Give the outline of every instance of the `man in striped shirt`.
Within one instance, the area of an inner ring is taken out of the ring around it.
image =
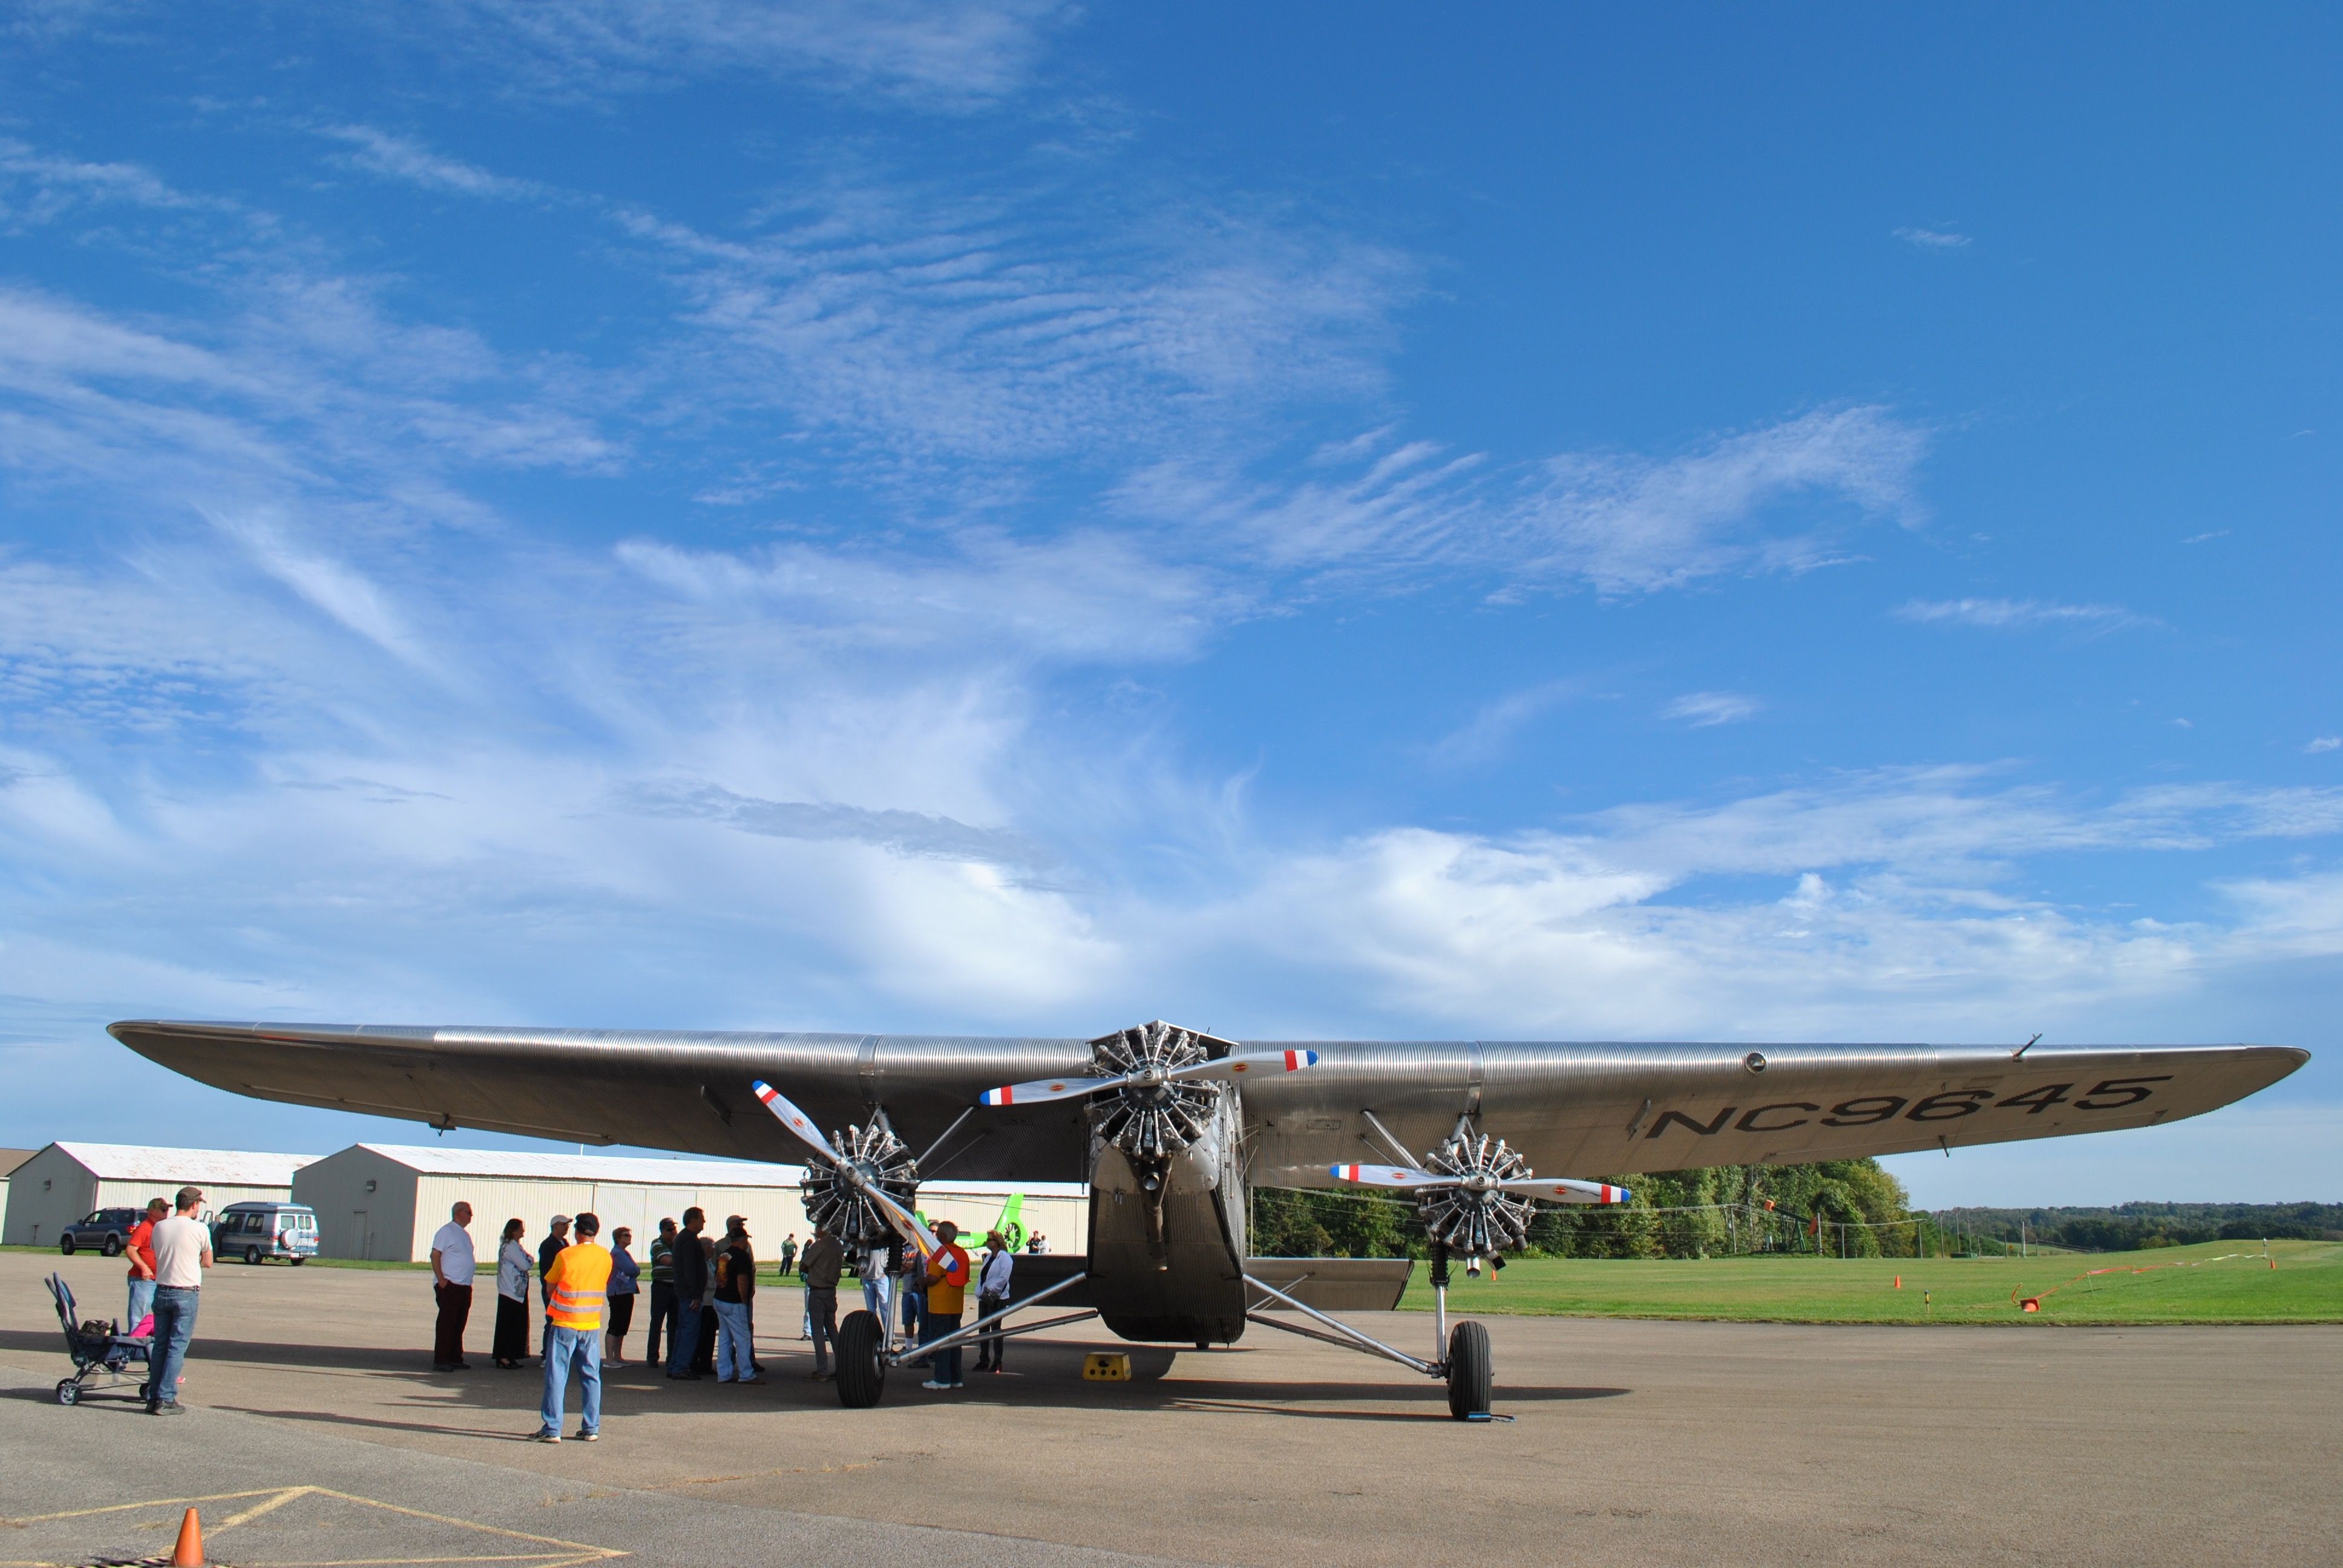
[[[545,1380],[540,1427],[533,1440],[549,1443],[559,1443],[567,1386],[573,1367],[581,1386],[581,1422],[578,1441],[597,1442],[600,1419],[600,1359],[608,1288],[613,1261],[610,1253],[598,1243],[599,1219],[591,1212],[580,1212],[571,1223],[575,1241],[552,1259],[542,1277],[547,1301]]]

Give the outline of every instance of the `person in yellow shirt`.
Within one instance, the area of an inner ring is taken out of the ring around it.
[[[927,1302],[921,1321],[921,1343],[928,1343],[959,1331],[970,1270],[970,1255],[957,1244],[958,1226],[949,1220],[937,1222],[933,1231],[941,1245],[926,1261]],[[930,1378],[920,1386],[932,1390],[962,1388],[960,1348],[956,1346],[930,1358]]]
[[[613,1264],[612,1254],[598,1243],[599,1219],[591,1212],[580,1212],[573,1221],[574,1242],[558,1254],[542,1275],[547,1301],[545,1380],[540,1427],[533,1441],[558,1443],[568,1383],[573,1367],[581,1386],[581,1423],[578,1440],[589,1442],[598,1440],[601,1393],[600,1362],[608,1286]]]

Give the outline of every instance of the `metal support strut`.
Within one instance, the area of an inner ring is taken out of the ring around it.
[[[1010,1303],[998,1312],[936,1340],[887,1354],[886,1360],[889,1365],[900,1365],[964,1345],[990,1331],[1014,1312],[1034,1307],[1052,1296],[1087,1280],[1087,1275],[1076,1273],[1033,1295]],[[999,1330],[1000,1338],[1015,1337],[1097,1316],[1095,1309],[1086,1309],[1040,1322]]]
[[[1423,1361],[1376,1340],[1327,1314],[1311,1307],[1273,1286],[1248,1274],[1244,1282],[1258,1291],[1333,1331],[1332,1334],[1321,1333],[1248,1311],[1247,1321],[1266,1327],[1379,1355],[1432,1377],[1443,1379],[1447,1374],[1444,1363]]]

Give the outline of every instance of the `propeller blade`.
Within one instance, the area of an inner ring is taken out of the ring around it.
[[[841,1177],[880,1208],[900,1232],[920,1249],[924,1258],[939,1250],[941,1243],[920,1220],[840,1156],[809,1117],[763,1081],[754,1081],[751,1086],[758,1099],[779,1120],[810,1147],[824,1156]]]
[[[1278,1051],[1236,1053],[1170,1071],[1165,1076],[1169,1079],[1232,1080],[1251,1075],[1266,1076],[1276,1073],[1296,1071],[1316,1064],[1320,1056],[1315,1050],[1288,1050]]]
[[[923,1261],[941,1250],[942,1242],[917,1216],[874,1185],[862,1182],[854,1172],[849,1171],[850,1178],[854,1179],[858,1187],[875,1201],[899,1231],[919,1251]]]
[[[1036,1081],[985,1091],[981,1097],[981,1103],[988,1106],[1038,1103],[1082,1096],[1117,1086],[1125,1081],[1122,1076],[1109,1077],[1073,1077]]]
[[[844,1168],[840,1157],[826,1137],[809,1117],[767,1083],[760,1080],[752,1081],[752,1089],[758,1099],[780,1121],[809,1146],[823,1155],[833,1164]]]
[[[1457,1179],[1406,1167],[1384,1165],[1340,1164],[1330,1167],[1331,1173],[1339,1181],[1363,1185],[1388,1188],[1420,1188],[1458,1185]]]
[[[1566,1179],[1523,1179],[1496,1183],[1498,1190],[1563,1204],[1596,1205],[1627,1203],[1631,1199],[1631,1190],[1614,1185]]]

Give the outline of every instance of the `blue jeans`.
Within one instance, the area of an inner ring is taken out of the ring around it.
[[[545,1381],[541,1414],[542,1430],[558,1433],[570,1372],[574,1366],[581,1387],[581,1429],[590,1433],[598,1430],[601,1410],[600,1359],[603,1333],[599,1328],[584,1330],[548,1326],[546,1338]]]
[[[150,1366],[149,1407],[176,1402],[180,1376],[196,1320],[200,1292],[198,1288],[160,1287],[155,1291],[154,1310],[156,1322]]]
[[[670,1341],[667,1372],[669,1376],[685,1376],[691,1372],[701,1328],[701,1314],[698,1302],[679,1302],[676,1320]]]
[[[962,1381],[961,1347],[956,1346],[949,1350],[934,1353],[929,1359],[930,1381],[950,1384],[958,1384]],[[959,1331],[962,1315],[957,1311],[947,1317],[930,1308],[921,1313],[920,1343],[927,1344]]]
[[[127,1313],[121,1326],[124,1334],[135,1332],[136,1326],[153,1309],[156,1286],[155,1280],[135,1278],[128,1281]]]
[[[882,1273],[869,1273],[864,1276],[861,1282],[866,1309],[878,1316],[883,1328],[888,1321],[891,1278]]]
[[[719,1382],[745,1380],[754,1375],[751,1338],[747,1304],[739,1302],[729,1302],[719,1300],[712,1303],[719,1322],[719,1334],[718,1342],[717,1376]]]
[[[901,1323],[903,1335],[916,1341],[921,1338],[920,1327],[925,1302],[924,1293],[904,1290],[901,1293]]]

